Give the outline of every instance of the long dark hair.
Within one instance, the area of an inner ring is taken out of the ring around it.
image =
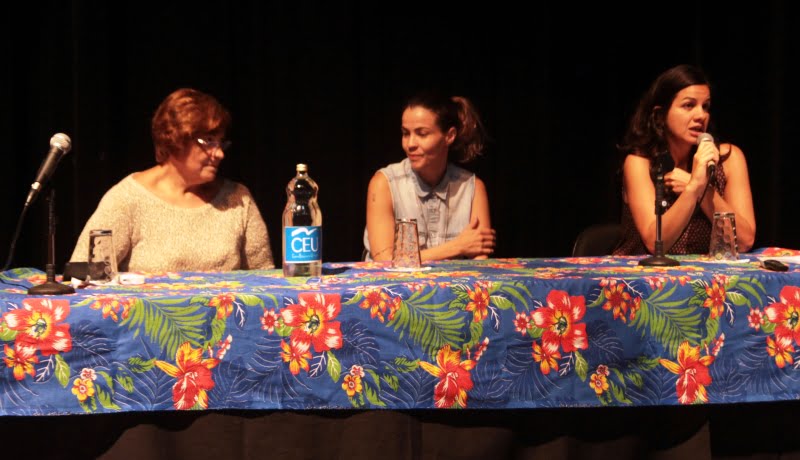
[[[679,65],[667,70],[657,77],[648,90],[640,100],[622,142],[618,147],[623,155],[636,154],[652,159],[658,154],[667,151],[666,130],[666,115],[677,93],[688,86],[699,85],[711,86],[708,79],[700,69],[689,65]]]
[[[482,153],[486,139],[486,133],[477,111],[472,103],[464,97],[456,96],[449,98],[434,92],[424,92],[411,97],[406,104],[405,108],[422,107],[437,115],[437,125],[443,133],[453,127],[456,131],[456,137],[449,150],[454,153],[454,159],[462,164],[471,161]]]

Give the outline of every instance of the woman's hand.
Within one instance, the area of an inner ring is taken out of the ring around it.
[[[713,161],[714,165],[719,163],[719,151],[714,143],[709,141],[700,142],[700,143],[694,156],[691,178],[704,189],[711,178],[708,177],[708,164]]]
[[[675,193],[679,195],[684,191],[692,176],[686,171],[680,168],[676,168],[664,175],[664,185]]]
[[[468,258],[472,258],[482,256],[488,256],[494,252],[496,238],[494,229],[479,226],[480,222],[477,216],[473,216],[470,222],[454,240],[458,246],[460,255]]]

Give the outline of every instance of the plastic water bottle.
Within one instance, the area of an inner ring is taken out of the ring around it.
[[[283,213],[282,223],[283,229],[283,270],[284,276],[291,277],[299,276],[316,277],[321,275],[322,214],[317,201],[318,186],[314,180],[309,177],[307,166],[303,164],[297,164],[296,168],[297,174],[287,185],[287,203]]]

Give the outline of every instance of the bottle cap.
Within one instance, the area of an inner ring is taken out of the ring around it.
[[[296,171],[299,172],[307,172],[307,165],[301,163],[296,165]]]

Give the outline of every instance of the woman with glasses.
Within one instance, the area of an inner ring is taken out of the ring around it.
[[[111,229],[120,271],[221,271],[239,269],[261,269],[274,267],[267,229],[256,204],[248,189],[243,185],[218,177],[218,168],[230,143],[224,139],[230,122],[230,114],[214,97],[193,89],[179,89],[168,96],[159,106],[152,120],[152,133],[157,164],[149,169],[131,174],[110,189],[104,196],[83,230],[72,256],[71,261],[85,261],[88,256],[89,232],[94,229]]]
[[[495,232],[491,227],[487,193],[483,182],[472,173],[452,163],[468,163],[482,152],[485,135],[478,114],[471,102],[463,97],[447,97],[434,93],[423,93],[409,100],[401,117],[401,143],[406,155],[404,160],[379,170],[370,181],[367,202],[367,223],[364,235],[364,243],[368,258],[375,260],[392,260],[395,219],[417,219],[421,260],[435,260],[459,258],[487,258],[495,249]]]

